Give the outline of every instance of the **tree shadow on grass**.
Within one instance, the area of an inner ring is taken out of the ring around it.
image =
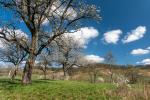
[[[19,84],[21,80],[17,79],[13,80],[7,79],[0,79],[0,83],[3,84],[7,84],[5,85],[12,84]]]
[[[28,85],[23,85],[21,84],[21,80],[20,79],[16,79],[12,81],[9,79],[0,79],[0,90],[4,90],[11,91],[15,90],[17,88],[21,88],[27,86],[39,85],[40,86],[42,84],[48,84],[46,85],[51,84],[49,85],[59,84],[54,80],[44,80],[42,79],[32,80],[32,83]]]
[[[54,83],[57,84],[55,82],[57,81],[55,80],[43,79],[42,79],[36,79],[38,80],[33,80],[32,83],[35,84],[39,84],[42,83],[40,84],[45,83],[51,84]]]
[[[16,79],[12,81],[9,79],[0,79],[0,88],[3,89],[7,90],[11,90],[15,89],[15,87],[19,86],[20,84],[21,86],[20,81],[19,79]]]

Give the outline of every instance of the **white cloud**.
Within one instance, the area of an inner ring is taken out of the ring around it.
[[[132,50],[131,53],[133,55],[141,55],[148,54],[150,51],[145,49],[134,49],[136,50]]]
[[[150,65],[150,59],[145,59],[140,62],[137,62],[137,64],[139,64]]]
[[[138,26],[135,30],[131,30],[133,31],[129,32],[127,36],[125,36],[125,37],[122,41],[124,42],[122,43],[127,43],[135,41],[140,39],[144,37],[144,35],[146,32],[146,27],[144,26]]]
[[[4,32],[2,28],[0,28],[0,31],[3,31],[6,35],[7,38],[11,38],[15,36],[15,37],[20,38],[28,38],[28,35],[26,33],[19,29],[14,30],[12,29],[4,29]],[[1,33],[0,35],[1,37]],[[5,30],[6,30],[6,31],[5,32]]]
[[[66,5],[64,4],[63,6],[60,0],[55,0],[55,1],[52,6],[51,8],[51,12],[49,12],[50,14],[53,13],[53,15],[58,16],[58,17],[63,15],[63,14],[66,9]],[[72,20],[77,17],[77,12],[71,7],[69,7],[66,12],[65,14],[65,18],[66,18],[70,20]],[[55,11],[55,12],[54,13],[54,11]]]
[[[142,55],[150,53],[150,47],[148,47],[144,49],[141,48],[132,50],[131,53],[133,55]]]
[[[92,27],[85,27],[80,29],[79,29],[76,31],[72,30],[72,32],[70,33],[65,33],[64,36],[68,37],[68,36],[72,38],[75,42],[77,42],[80,47],[84,48],[88,47],[86,45],[88,44],[91,39],[96,38],[99,34],[98,30]]]
[[[149,50],[150,50],[150,47],[145,48]]]
[[[25,40],[29,37],[28,36],[26,33],[19,29],[15,30],[10,29],[6,29],[7,31],[8,32],[4,31],[4,33],[5,33],[7,38],[9,39],[14,37],[15,36],[17,38],[21,38],[19,39]],[[4,48],[5,45],[3,44],[3,40],[4,39],[0,38],[0,48]],[[0,32],[4,29],[0,28]],[[0,36],[2,36],[1,33]]]
[[[117,43],[119,40],[120,36],[122,33],[123,32],[119,29],[117,30],[115,30],[109,31],[105,33],[104,32],[104,36],[103,40],[107,43],[117,44]]]
[[[58,17],[62,16],[66,8],[66,7],[65,3],[63,6],[60,0],[54,0],[56,1],[52,4],[50,12],[48,8],[49,13],[48,11],[49,15],[55,15],[53,16]],[[64,15],[64,19],[65,18],[69,20],[74,20],[77,16],[77,12],[75,11],[76,10],[71,7],[69,7]],[[43,25],[49,24],[47,23],[49,22],[48,19],[46,19],[43,21]]]
[[[101,57],[96,55],[86,55],[85,58],[87,61],[87,63],[100,63],[104,61],[104,58]]]
[[[48,25],[49,24],[49,20],[46,18],[43,22],[42,24],[44,25]]]

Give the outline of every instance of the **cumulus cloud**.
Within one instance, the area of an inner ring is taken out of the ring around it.
[[[96,55],[86,55],[85,58],[87,61],[87,63],[100,63],[104,61],[104,58],[101,57]]]
[[[130,32],[129,32],[127,36],[126,35],[122,41],[124,42],[122,43],[127,43],[135,41],[140,39],[144,37],[144,35],[146,32],[146,27],[144,26],[139,26],[134,30],[133,30]]]
[[[123,32],[119,29],[117,30],[115,30],[109,31],[105,33],[104,34],[103,40],[107,43],[117,44],[117,43],[119,40],[120,36],[122,33]]]
[[[145,59],[139,62],[136,63],[139,64],[150,65],[150,59],[148,58],[149,59]]]
[[[131,54],[134,55],[141,55],[148,54],[150,51],[145,49],[135,49],[131,51]]]
[[[88,43],[89,43],[90,40],[96,38],[99,34],[98,30],[92,27],[85,27],[80,29],[79,29],[76,31],[72,30],[72,32],[70,33],[65,33],[64,36],[66,37],[70,37],[71,38],[76,42],[77,42],[80,47],[85,48],[86,48]]]
[[[150,53],[150,47],[148,47],[144,49],[141,48],[132,50],[131,53],[133,55],[142,55]]]
[[[150,47],[147,47],[148,50],[150,50]]]
[[[9,39],[16,37],[14,38],[19,38],[23,40],[25,40],[29,37],[28,36],[26,33],[19,29],[14,30],[10,29],[6,29],[7,31],[4,30],[4,32],[2,28],[0,28],[0,33],[2,31],[7,35],[5,36]],[[4,48],[3,40],[4,39],[0,38],[0,48]],[[0,36],[2,36],[1,33]]]

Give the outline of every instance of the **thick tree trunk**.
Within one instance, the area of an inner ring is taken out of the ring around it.
[[[30,84],[31,83],[32,69],[35,63],[36,57],[36,55],[35,55],[37,51],[36,50],[38,46],[37,44],[38,40],[38,35],[36,31],[34,30],[32,30],[31,34],[32,32],[32,40],[31,47],[28,59],[27,59],[24,69],[22,79],[22,84]]]
[[[64,77],[66,77],[66,68],[65,70],[66,65],[64,63],[63,65],[63,69]]]
[[[23,72],[22,80],[22,84],[26,84],[24,85],[29,84],[31,83],[32,69],[34,65],[36,57],[36,56],[32,54],[30,55],[29,56],[29,57],[25,65]]]
[[[31,65],[28,63],[26,63],[23,73],[22,80],[22,84],[27,84],[31,83],[31,79],[32,71],[32,65]]]
[[[63,70],[64,76],[63,80],[69,80],[68,70],[66,68],[67,65],[65,64],[63,64]]]

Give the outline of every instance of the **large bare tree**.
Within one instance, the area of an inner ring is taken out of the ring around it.
[[[31,83],[32,68],[33,68],[35,61],[37,57],[43,50],[46,47],[51,44],[52,41],[59,36],[65,33],[68,33],[72,28],[73,30],[75,26],[78,26],[82,19],[99,19],[100,17],[98,13],[98,11],[95,5],[90,5],[86,3],[85,4],[85,0],[1,0],[0,3],[1,7],[3,7],[14,12],[16,16],[16,18],[18,18],[22,21],[23,21],[27,28],[29,32],[30,36],[30,38],[28,38],[28,43],[25,42],[27,41],[21,42],[16,38],[12,37],[13,38],[8,38],[7,35],[11,33],[7,31],[7,29],[12,28],[12,23],[11,25],[7,25],[7,28],[2,29],[0,32],[0,38],[1,38],[9,42],[12,41],[18,45],[25,50],[28,54],[28,58],[25,65],[22,78],[22,82],[23,84],[27,84]],[[46,22],[47,28],[44,27],[44,26]],[[14,28],[17,29],[17,27]],[[50,29],[48,30],[45,29]]]

